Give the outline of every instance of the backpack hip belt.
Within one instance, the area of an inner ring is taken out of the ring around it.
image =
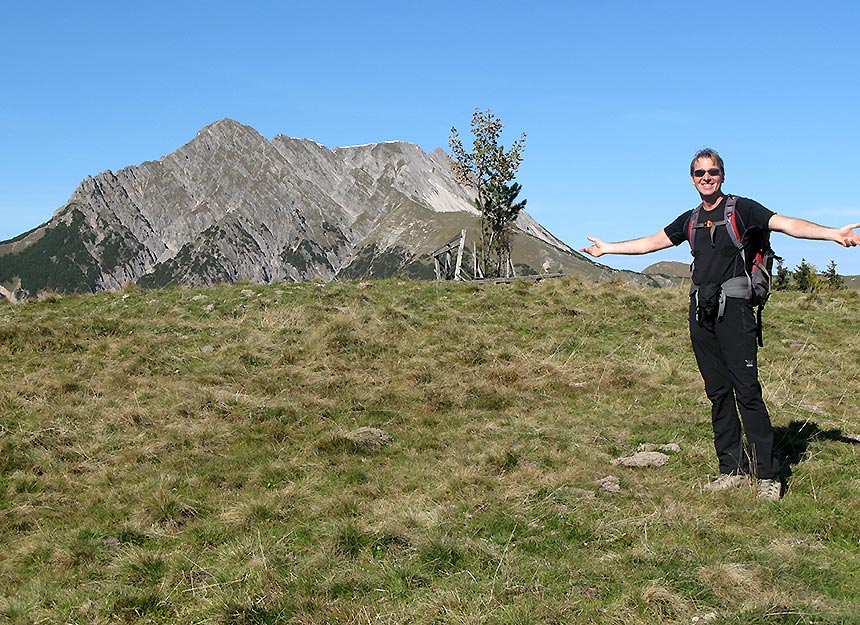
[[[752,288],[751,281],[749,276],[744,275],[732,278],[724,282],[720,285],[721,291],[728,297],[744,299],[751,299],[752,295]],[[691,296],[697,293],[700,287],[696,284],[692,284],[689,292]]]
[[[750,300],[752,295],[752,288],[750,280],[747,276],[739,276],[728,280],[720,285],[719,290],[718,310],[715,319],[717,321],[721,320],[724,315],[725,311],[726,298],[733,298]],[[696,311],[700,310],[699,294],[700,286],[693,283],[690,290],[690,296],[695,298]],[[699,319],[700,325],[702,320]]]

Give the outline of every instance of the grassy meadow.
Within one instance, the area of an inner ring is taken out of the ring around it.
[[[707,401],[687,338],[685,289],[652,289],[568,278],[495,285],[393,281],[228,286],[206,289],[132,290],[0,306],[0,623],[414,624],[665,623],[849,625],[860,620],[860,292],[774,293],[765,313],[765,346],[760,352],[761,375],[789,487],[780,503],[760,502],[748,488],[715,496],[700,489],[716,471]],[[664,467],[628,468],[611,462],[644,444],[678,444]],[[381,428],[392,440],[378,449],[357,443],[349,434],[362,427]]]

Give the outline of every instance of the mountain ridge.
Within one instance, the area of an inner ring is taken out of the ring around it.
[[[226,117],[204,127],[189,141],[161,158],[86,177],[47,223],[0,244],[0,284],[10,300],[31,297],[41,292],[90,292],[121,288],[130,282],[153,288],[173,284],[200,286],[243,280],[258,283],[289,281],[403,276],[415,278],[433,277],[432,251],[466,228],[474,240],[479,216],[471,193],[452,178],[449,156],[440,148],[427,153],[417,145],[399,140],[330,149],[311,139],[298,139],[279,134],[269,141],[251,127]],[[524,273],[552,271],[581,274],[595,279],[619,274],[633,282],[654,283],[649,278],[604,267],[580,255],[549,232],[526,212],[517,223],[513,260]]]

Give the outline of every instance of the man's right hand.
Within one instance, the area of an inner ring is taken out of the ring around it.
[[[590,255],[594,257],[599,257],[607,253],[606,248],[605,250],[607,244],[603,241],[595,237],[587,236],[586,238],[594,244],[590,246],[580,249],[579,251]]]

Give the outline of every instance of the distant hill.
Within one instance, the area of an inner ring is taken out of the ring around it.
[[[690,274],[690,264],[676,261],[662,261],[652,264],[643,270],[642,274],[654,274],[680,278],[689,278]]]
[[[666,276],[676,278],[688,279],[690,274],[690,266],[686,263],[674,261],[661,261],[645,268],[642,273],[654,279],[659,279],[659,276]],[[844,276],[845,286],[850,289],[860,289],[860,276]]]
[[[174,284],[198,286],[245,281],[255,283],[352,278],[383,278],[397,275],[420,279],[435,277],[432,252],[467,228],[470,251],[479,226],[472,195],[452,178],[448,154],[439,149],[428,154],[414,144],[394,142],[330,149],[311,140],[278,135],[270,142],[252,128],[226,118],[202,129],[193,140],[162,159],[86,178],[47,224],[0,244],[0,291],[11,299],[33,296],[41,292],[92,292],[120,288],[132,282],[150,288]],[[512,258],[519,274],[562,273],[604,279],[619,276],[630,282],[659,285],[663,281],[599,265],[570,248],[525,213],[518,219]]]
[[[844,276],[844,280],[846,288],[855,289],[860,289],[860,276]]]

